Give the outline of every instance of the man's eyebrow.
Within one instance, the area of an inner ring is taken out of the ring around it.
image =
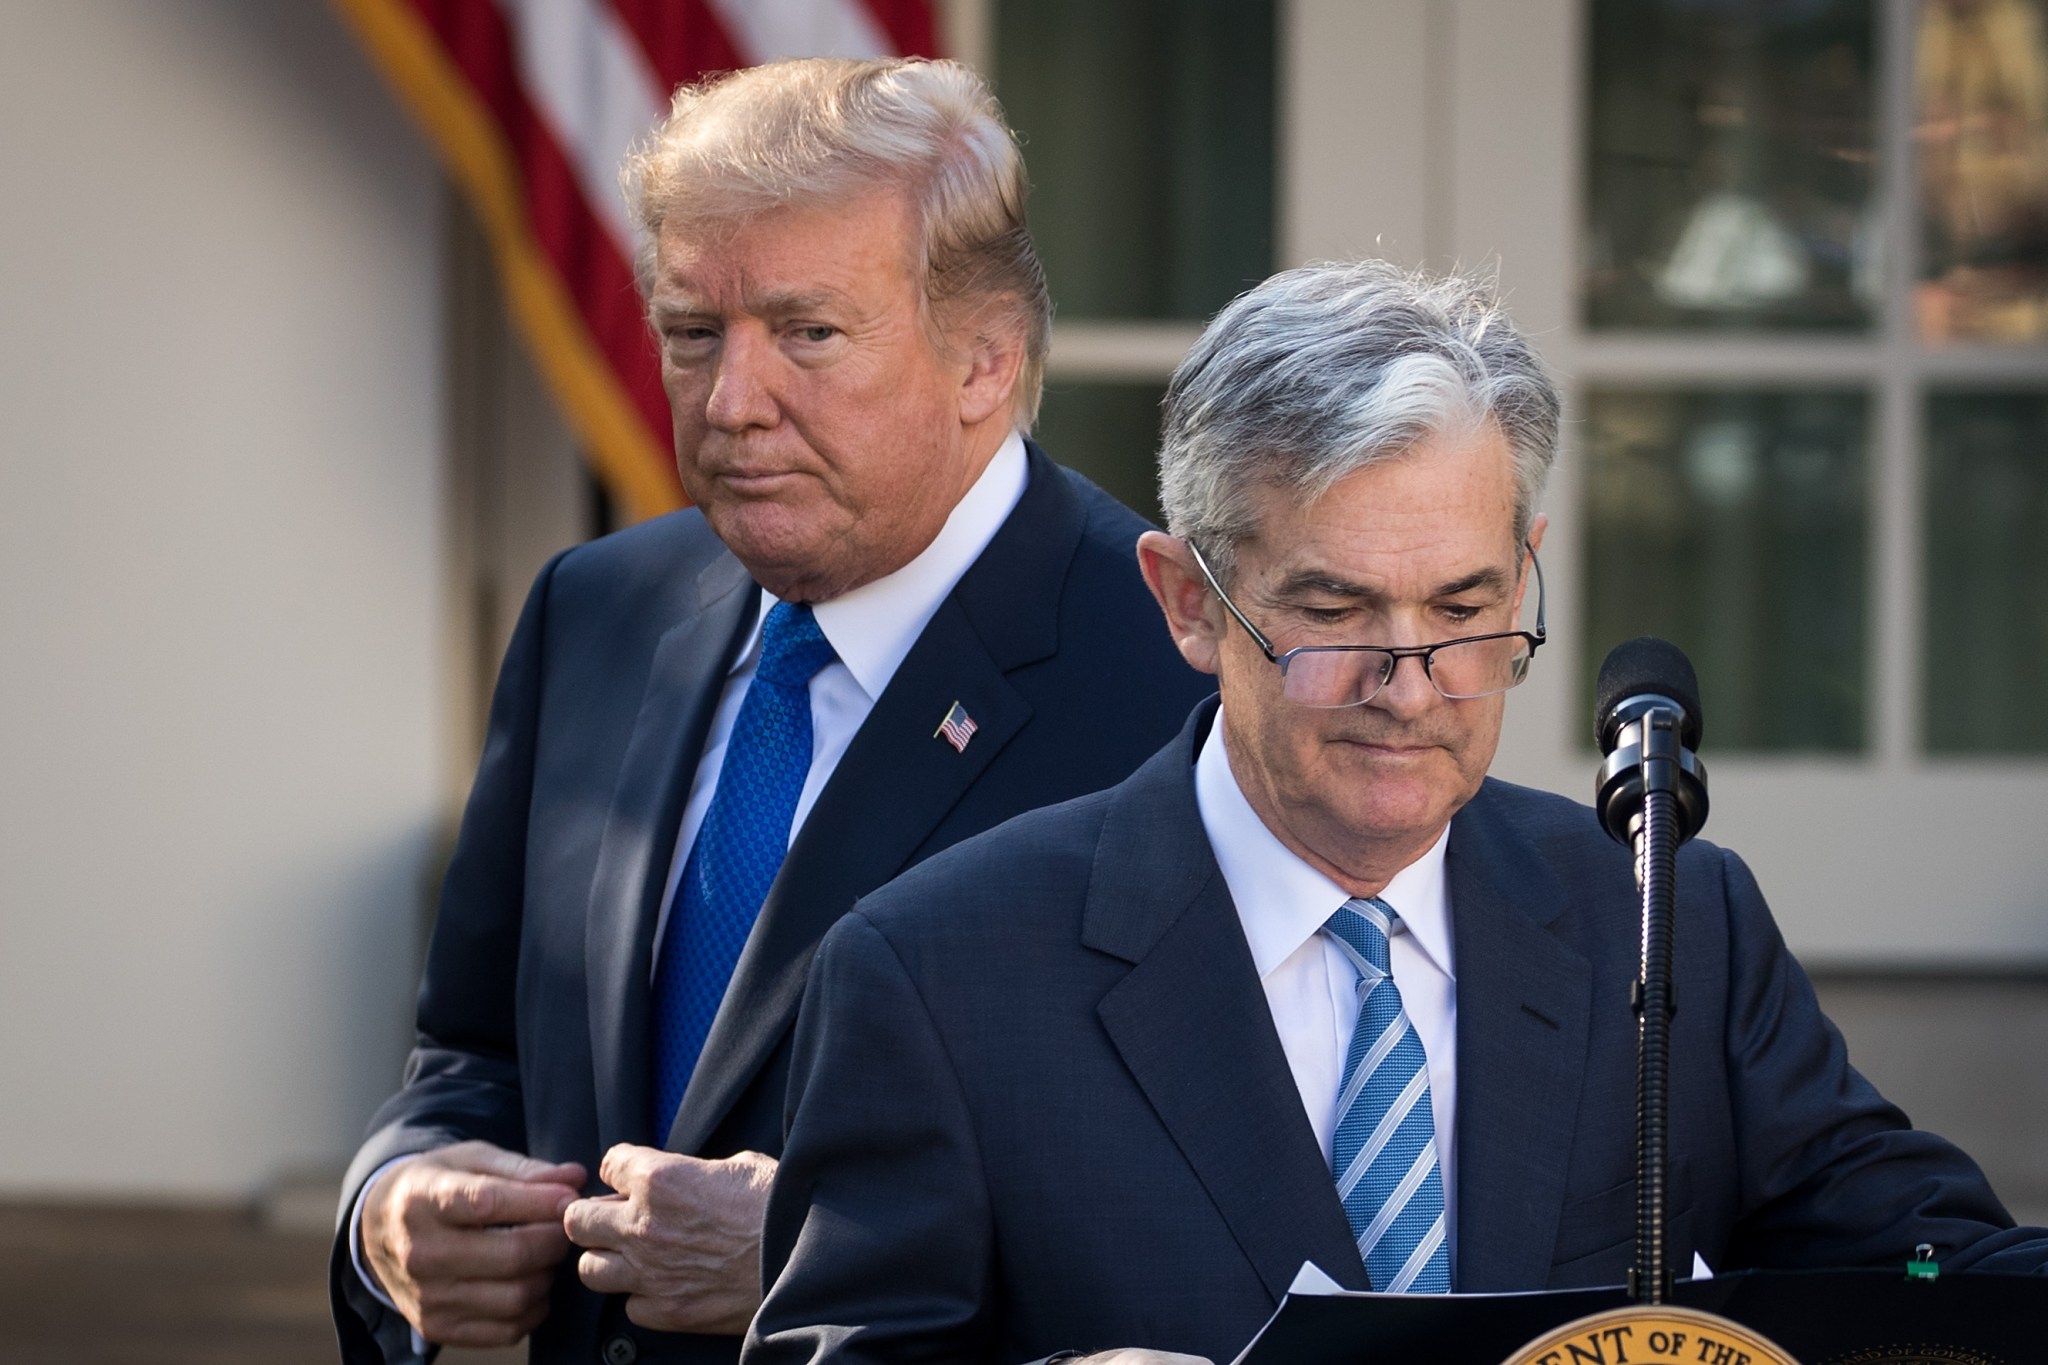
[[[1433,595],[1437,598],[1449,598],[1484,588],[1498,592],[1505,591],[1508,583],[1507,575],[1498,567],[1488,567],[1439,586]]]
[[[1305,569],[1289,574],[1274,589],[1278,595],[1288,597],[1311,594],[1373,602],[1383,600],[1386,594],[1378,590],[1320,569]],[[1505,591],[1507,575],[1498,567],[1487,567],[1440,585],[1431,594],[1432,598],[1448,598],[1482,589]]]
[[[1302,569],[1289,574],[1276,585],[1275,594],[1284,597],[1318,595],[1366,600],[1378,600],[1383,595],[1376,590],[1321,569]]]
[[[838,290],[821,287],[816,289],[781,291],[748,296],[745,301],[748,311],[763,316],[775,317],[812,312],[844,303],[847,297]]]
[[[694,300],[682,295],[670,294],[653,297],[649,302],[648,312],[651,322],[658,327],[665,323],[681,318],[691,316],[697,312]]]
[[[746,311],[758,316],[781,317],[811,313],[844,304],[847,300],[842,292],[828,288],[780,291],[750,296],[743,301]],[[649,314],[656,324],[703,313],[702,301],[689,294],[675,291],[656,294],[650,302]]]

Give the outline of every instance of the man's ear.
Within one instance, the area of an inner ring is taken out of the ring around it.
[[[1141,573],[1162,610],[1170,634],[1188,664],[1201,672],[1217,674],[1221,640],[1228,623],[1223,607],[1211,591],[1186,542],[1155,530],[1142,534],[1136,547]]]
[[[1005,412],[1011,407],[1024,357],[1024,340],[1020,329],[1012,327],[992,327],[985,331],[975,331],[963,347],[966,364],[960,387],[960,416],[963,426],[974,427]]]

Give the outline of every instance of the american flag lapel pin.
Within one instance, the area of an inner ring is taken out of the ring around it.
[[[957,699],[934,732],[934,737],[942,737],[958,752],[963,752],[978,728],[977,723],[972,719]]]

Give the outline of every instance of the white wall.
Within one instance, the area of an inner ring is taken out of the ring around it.
[[[0,299],[0,739],[0,1192],[216,1196],[249,1193],[281,1168],[340,1157],[397,1075],[442,785],[438,179],[425,149],[336,20],[314,0],[0,0]]]

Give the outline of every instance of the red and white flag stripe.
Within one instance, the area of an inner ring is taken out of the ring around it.
[[[933,0],[332,0],[433,142],[484,221],[517,324],[601,477],[628,516],[638,519],[683,505],[674,471],[666,405],[631,272],[633,229],[616,179],[627,149],[663,117],[671,89],[708,73],[791,56],[934,54]]]

